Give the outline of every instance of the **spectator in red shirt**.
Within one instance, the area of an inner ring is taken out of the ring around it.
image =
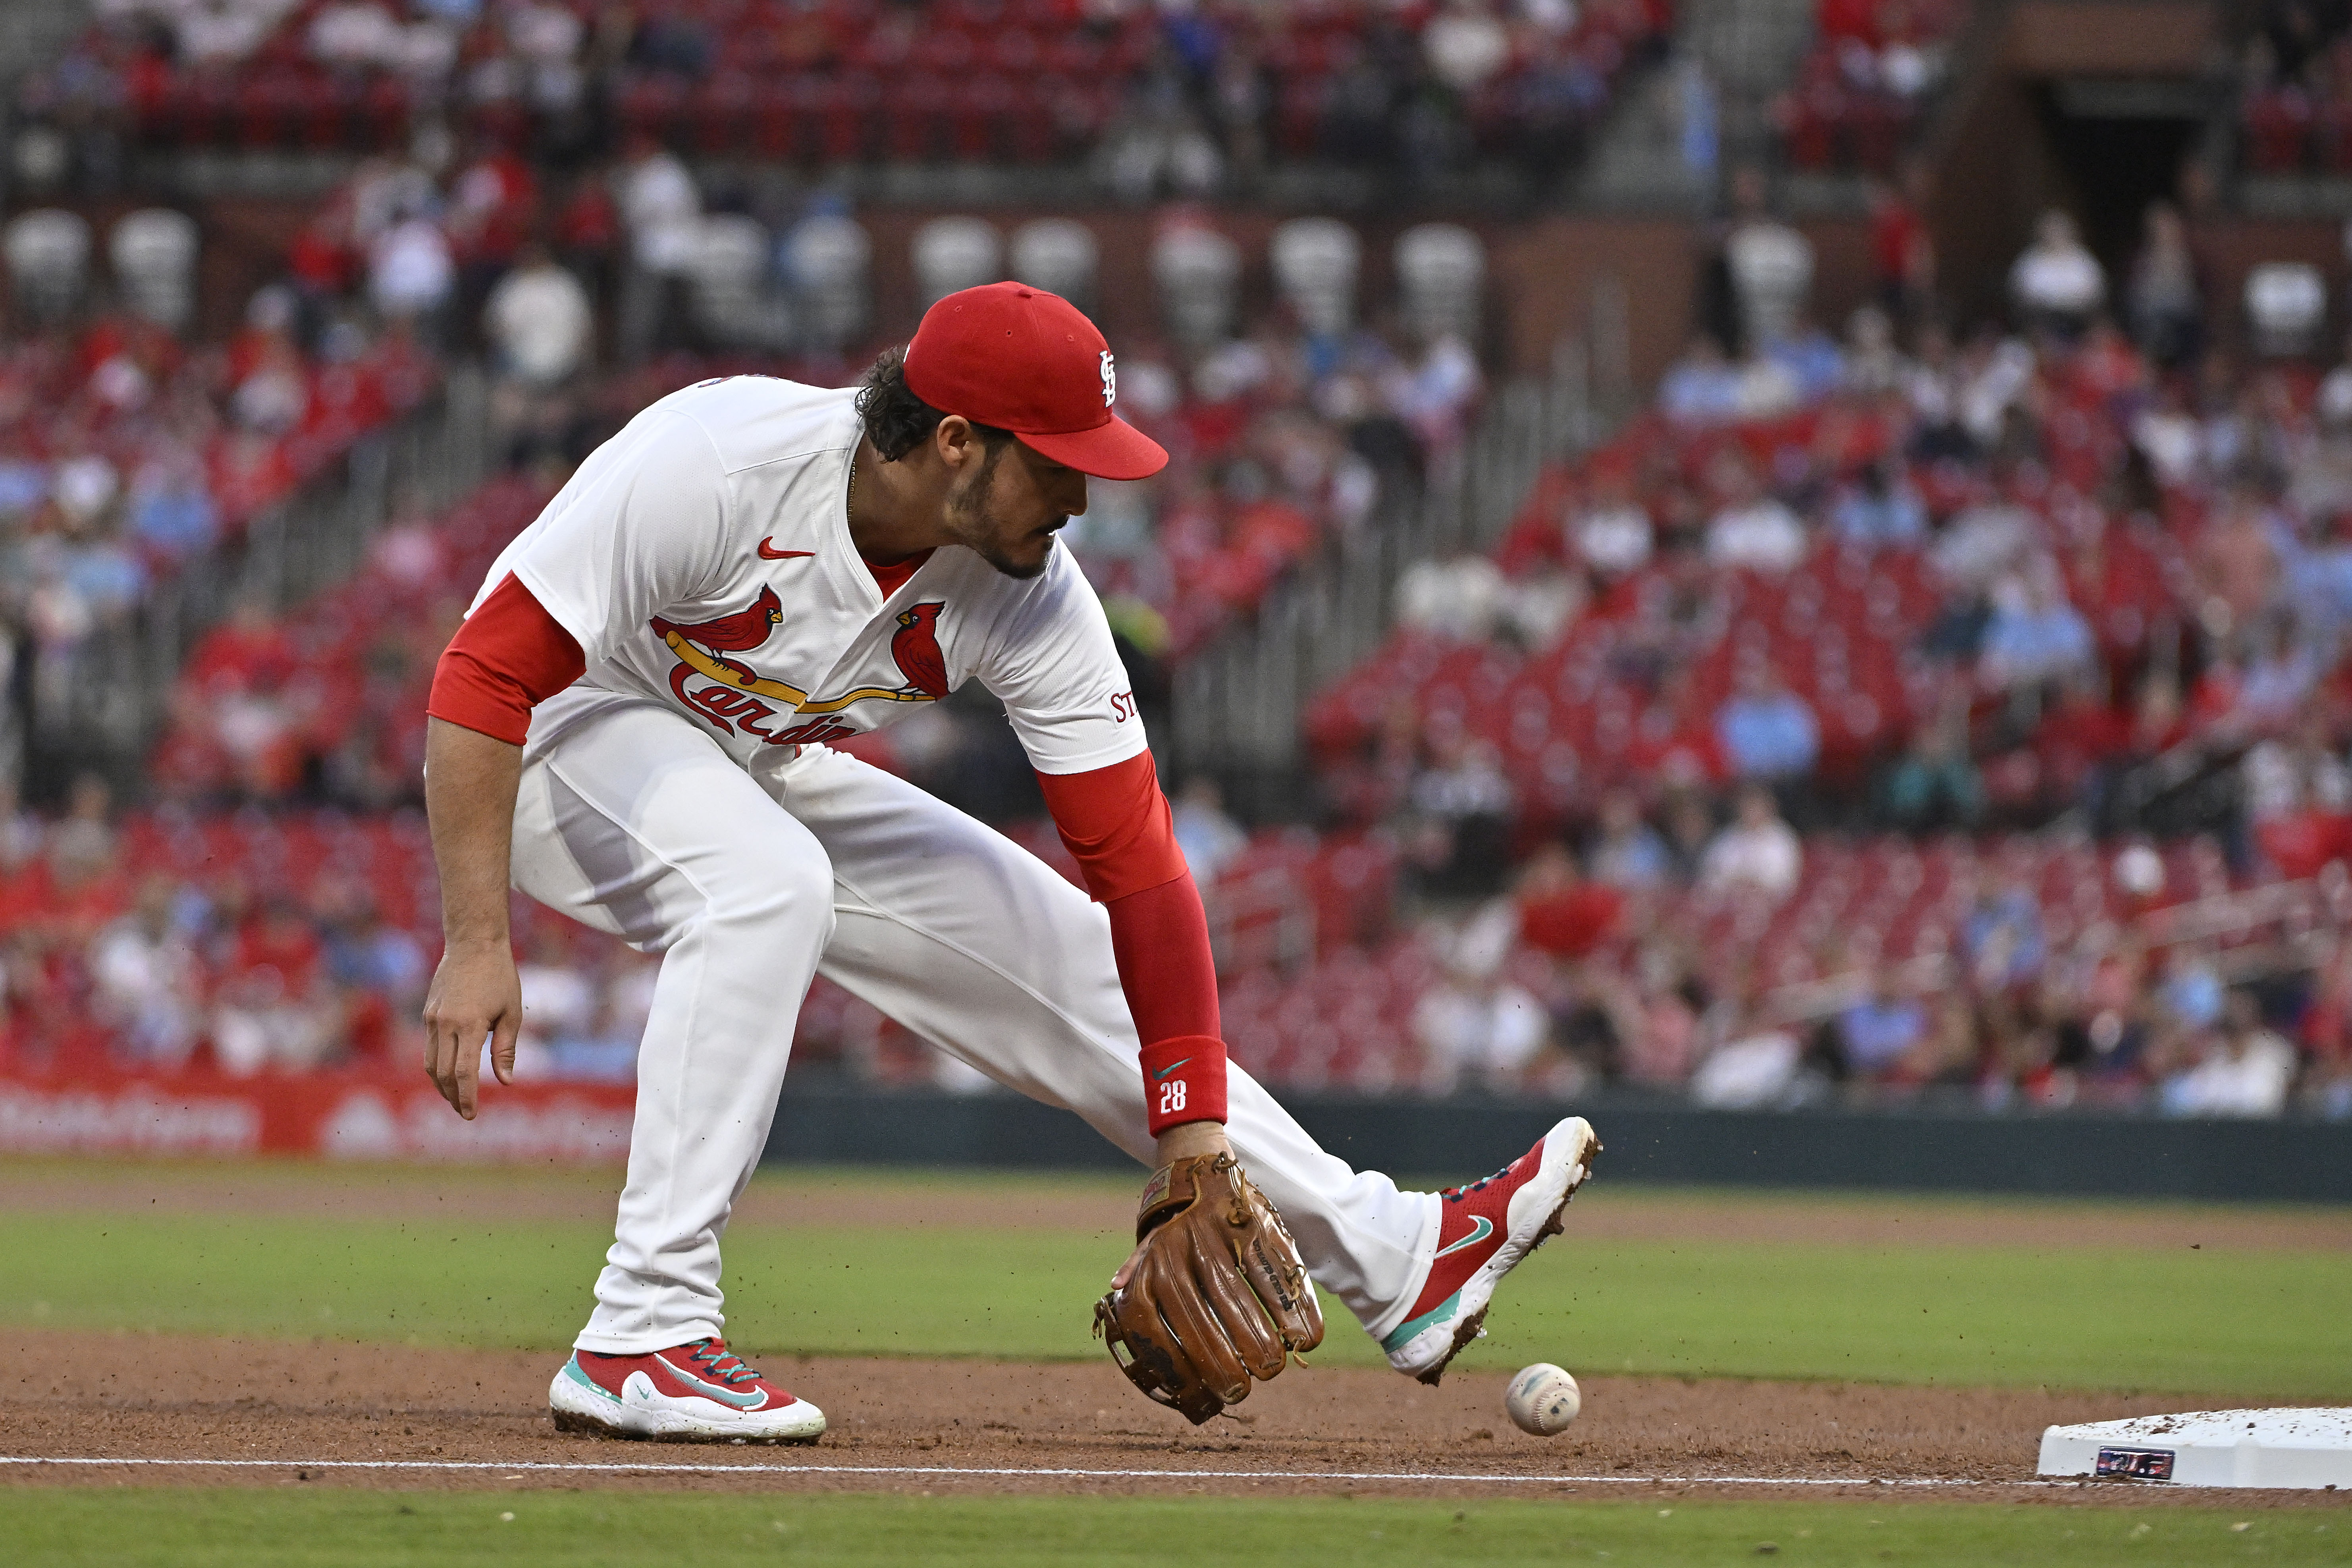
[[[284,445],[271,437],[251,429],[237,432],[215,450],[209,465],[211,487],[225,522],[237,528],[292,491],[299,478]]]
[[[332,204],[318,212],[297,234],[289,245],[286,259],[287,273],[310,328],[315,329],[333,307],[351,291],[357,280],[357,258],[350,241],[348,212],[339,204]]]
[[[320,942],[298,905],[286,897],[273,897],[265,901],[258,914],[249,920],[236,934],[231,966],[233,974],[267,967],[275,970],[290,991],[305,989],[314,977],[320,956]]]
[[[252,593],[236,601],[228,618],[201,639],[183,671],[183,679],[202,688],[268,689],[283,683],[299,666],[299,654],[266,595]]]
[[[2094,791],[2098,772],[2131,747],[2132,720],[2108,701],[2102,677],[2095,676],[2066,683],[2057,702],[2042,719],[2035,732],[2032,747],[2039,764],[2041,792],[2045,802],[2080,801]]]
[[[1904,170],[1901,185],[1874,180],[1869,191],[1870,242],[1874,287],[1879,302],[1898,323],[1916,323],[1932,304],[1936,280],[1936,258],[1933,242],[1920,211],[1925,193],[1924,165],[1914,162]]]
[[[2293,880],[2313,876],[2352,847],[2352,775],[2335,746],[2331,716],[2322,708],[2305,710],[2292,734],[2267,739],[2252,748],[2241,764],[2245,806],[2257,843],[2280,877]]]
[[[1625,906],[1625,895],[1618,888],[1584,879],[1572,855],[1566,847],[1553,841],[1540,847],[1520,874],[1514,896],[1517,904],[1520,939],[1528,945],[1561,959],[1581,958],[1615,935]]]
[[[552,219],[551,240],[559,260],[586,282],[593,294],[608,298],[612,284],[612,269],[618,249],[621,229],[618,209],[612,196],[610,180],[605,171],[587,170],[572,184]]]
[[[477,141],[470,162],[452,179],[444,220],[458,266],[458,318],[468,325],[479,320],[481,306],[500,277],[512,266],[537,223],[540,199],[537,183],[529,166],[495,138],[482,137]]]
[[[174,727],[197,763],[212,755],[247,795],[265,799],[283,796],[299,782],[303,763],[303,721],[297,678],[305,668],[300,654],[266,599],[254,595],[239,601],[229,620],[201,641],[182,675]]]
[[[1732,776],[1732,766],[1716,729],[1698,703],[1688,665],[1670,663],[1661,674],[1654,698],[1643,710],[1627,743],[1625,762],[1635,776],[1657,780],[1673,788],[1718,784]]]
[[[1816,9],[1816,26],[1819,36],[1825,40],[1836,41],[1852,40],[1873,45],[1879,41],[1877,0],[1820,0]]]

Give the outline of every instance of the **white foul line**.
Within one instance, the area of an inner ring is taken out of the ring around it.
[[[0,1466],[137,1467],[383,1470],[536,1472],[723,1475],[731,1474],[959,1478],[1034,1478],[1192,1480],[1208,1479],[1556,1485],[1962,1488],[2061,1486],[2078,1483],[2048,1479],[1986,1481],[1966,1479],[1800,1478],[1780,1477],[1575,1475],[1492,1473],[1305,1471],[789,1464],[625,1463],[573,1461],[332,1460],[0,1456]]]

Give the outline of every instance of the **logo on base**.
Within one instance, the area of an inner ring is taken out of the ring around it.
[[[2176,1451],[2151,1448],[2102,1447],[2096,1454],[2094,1475],[2098,1479],[2168,1481],[2173,1478]]]

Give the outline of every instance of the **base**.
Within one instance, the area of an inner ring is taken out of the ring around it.
[[[2040,1475],[2214,1487],[2352,1489],[2352,1408],[2282,1408],[2162,1415],[2047,1428],[2041,1441]]]

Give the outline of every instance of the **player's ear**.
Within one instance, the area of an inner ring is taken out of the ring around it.
[[[968,420],[960,416],[949,415],[941,418],[932,434],[932,444],[937,454],[951,473],[959,472],[965,463],[980,455],[982,445],[978,433]]]

